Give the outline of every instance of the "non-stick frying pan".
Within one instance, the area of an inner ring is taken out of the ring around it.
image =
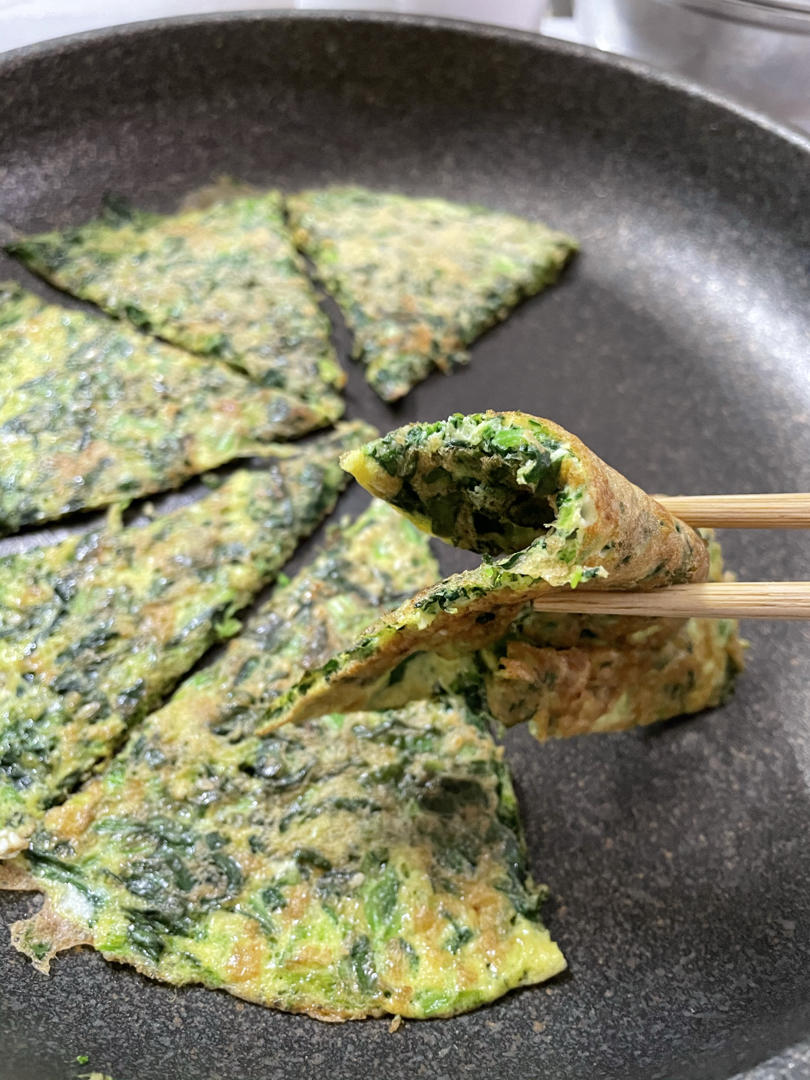
[[[385,429],[407,420],[485,408],[520,408],[555,418],[647,490],[676,493],[810,489],[810,315],[808,311],[810,148],[800,137],[631,63],[521,34],[389,17],[247,16],[190,19],[107,31],[10,54],[0,65],[0,218],[23,231],[79,222],[94,214],[104,191],[113,188],[147,207],[170,208],[188,191],[222,174],[284,188],[338,181],[474,201],[548,221],[582,239],[583,252],[561,285],[528,304],[476,346],[467,371],[426,381],[395,410],[378,403],[353,368],[348,409]],[[407,1023],[393,1035],[383,1020],[330,1026],[240,1003],[223,993],[160,986],[88,952],[62,957],[44,979],[0,937],[0,1076],[13,1080],[61,1080],[97,1070],[121,1080],[271,1080],[284,1077],[543,1077],[552,1080],[718,1080],[810,1035],[810,658],[803,624],[749,625],[750,661],[733,702],[711,714],[625,735],[593,737],[541,746],[517,730],[506,740],[521,798],[535,876],[552,889],[547,921],[571,963],[567,975],[455,1020]],[[728,534],[728,560],[745,578],[808,576],[807,543],[801,533]],[[32,910],[35,898],[12,893],[0,901],[5,922]],[[4,259],[2,276],[25,274]],[[357,491],[343,505],[360,507]]]

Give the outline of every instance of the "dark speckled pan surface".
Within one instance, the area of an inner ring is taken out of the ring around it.
[[[284,187],[346,181],[483,203],[547,221],[582,238],[583,252],[561,285],[528,304],[474,348],[471,367],[453,378],[432,377],[394,411],[380,404],[352,371],[348,410],[383,427],[460,410],[518,407],[557,419],[634,480],[654,491],[695,492],[810,489],[810,390],[808,290],[810,150],[805,142],[689,89],[594,53],[516,34],[380,18],[246,16],[196,19],[106,32],[9,55],[0,65],[0,218],[22,231],[79,222],[93,214],[104,191],[112,188],[151,208],[171,208],[188,191],[221,174]],[[277,1080],[296,1077],[523,1077],[550,1080],[721,1080],[810,1035],[810,661],[804,624],[748,626],[750,662],[733,703],[713,714],[640,732],[539,747],[519,730],[507,740],[528,831],[534,873],[551,887],[548,923],[571,963],[566,976],[456,1020],[406,1024],[392,1036],[385,1021],[332,1026],[260,1009],[204,989],[171,990],[86,952],[60,958],[46,980],[11,950],[0,926],[0,1076],[5,1080],[67,1080],[96,1069],[119,1080]],[[727,534],[728,561],[746,578],[808,576],[807,540],[800,533]],[[0,899],[3,923],[32,909],[34,898],[15,894]],[[25,274],[3,259],[2,276]],[[343,505],[355,510],[363,500],[353,492]]]

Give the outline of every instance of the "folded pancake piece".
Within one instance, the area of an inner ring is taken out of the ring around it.
[[[634,634],[615,637],[612,616],[555,615],[555,623],[529,606],[519,614],[500,640],[471,652],[465,640],[446,642],[440,654],[422,651],[413,652],[390,671],[361,687],[364,706],[369,709],[397,709],[406,703],[448,694],[462,697],[477,711],[508,727],[526,721],[537,739],[624,730],[721,705],[730,695],[737,674],[743,669],[743,646],[734,620],[635,620],[640,625]],[[285,695],[268,709],[272,721],[261,730],[274,730],[286,710]],[[334,698],[344,691],[339,676]],[[537,613],[543,616],[535,628],[530,622]],[[352,685],[349,690],[353,700],[358,690]]]
[[[331,417],[281,390],[259,387],[218,360],[202,364],[189,354],[146,337],[122,325],[51,305],[11,284],[0,285],[0,535],[71,513],[180,486],[187,478],[240,456],[275,454],[274,440],[297,436],[329,422]]]
[[[0,869],[0,885],[42,890],[48,899],[41,913],[12,927],[13,942],[45,970],[54,952],[81,942],[170,984],[202,983],[256,1002],[333,1020],[391,1013],[409,1017],[445,1016],[468,1010],[519,985],[541,981],[562,970],[566,962],[538,918],[541,894],[528,879],[515,799],[501,752],[477,717],[460,701],[418,703],[396,712],[330,716],[265,739],[254,734],[269,701],[294,679],[301,665],[321,659],[357,632],[377,608],[395,603],[437,574],[424,537],[388,508],[377,503],[354,523],[334,531],[324,552],[263,608],[217,662],[188,679],[165,707],[147,719],[106,771],[46,818],[27,855]]]
[[[416,198],[353,187],[336,187],[288,196],[287,205],[296,243],[312,259],[319,277],[336,299],[354,336],[355,354],[365,365],[367,381],[385,401],[397,400],[437,368],[446,371],[469,360],[466,348],[486,329],[505,318],[520,301],[555,282],[577,245],[571,238],[539,224],[477,206],[459,205],[435,198]]]
[[[340,452],[368,437],[373,429],[356,421],[301,447],[287,448],[262,471],[237,470],[219,489],[203,499],[142,526],[98,531],[70,538],[59,544],[0,560],[0,859],[19,850],[46,809],[66,796],[97,765],[111,756],[129,729],[158,704],[210,645],[240,628],[233,615],[272,579],[294,550],[332,508],[347,478],[337,464]]]
[[[517,412],[453,415],[444,421],[408,424],[346,454],[341,463],[369,492],[396,507],[423,530],[455,546],[488,555],[516,553],[540,536],[551,550],[573,549],[568,540],[574,526],[588,523],[596,529],[596,516],[612,515],[608,527],[619,517],[649,512],[649,499],[606,465],[577,438],[550,421]],[[599,521],[600,536],[607,524]],[[661,508],[654,507],[656,523]],[[599,507],[593,500],[601,495]]]
[[[102,218],[82,226],[26,238],[5,247],[31,269],[60,288],[193,353],[218,358],[247,373],[260,384],[281,390],[307,402],[313,410],[334,421],[344,409],[338,392],[346,381],[330,342],[330,323],[318,306],[317,297],[284,225],[281,194],[272,190],[266,194],[243,196],[174,215],[158,215],[133,209],[120,199],[107,199]]]
[[[500,521],[508,538],[534,536],[523,550],[484,561],[479,567],[454,575],[426,589],[373,623],[351,647],[308,674],[273,707],[266,728],[340,709],[368,708],[389,685],[400,683],[413,654],[427,654],[430,666],[445,658],[453,671],[461,658],[499,643],[521,612],[542,604],[542,597],[558,587],[648,589],[707,578],[709,558],[705,540],[606,464],[575,437],[551,422],[516,413],[486,413],[429,424],[409,425],[343,460],[363,484],[405,510],[415,522],[468,547],[496,548]],[[443,490],[454,510],[446,519],[433,505]],[[476,456],[480,461],[480,482],[474,476]],[[396,693],[406,693],[411,680],[406,680]]]
[[[551,645],[541,635],[527,636],[525,625],[512,630],[508,638],[479,654],[479,666],[470,686],[480,685],[491,714],[507,726],[526,720],[537,739],[622,730],[721,705],[731,693],[736,675],[743,669],[743,651],[736,622],[729,620],[690,619],[673,630],[664,619],[656,627],[645,627],[652,637],[639,643],[615,642],[601,645],[586,641],[577,646],[562,648]]]

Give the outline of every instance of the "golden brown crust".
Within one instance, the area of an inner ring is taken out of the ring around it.
[[[725,699],[732,675],[742,667],[742,649],[735,630],[725,629],[713,620],[691,620],[676,631],[666,643],[647,648],[576,647],[564,649],[538,647],[519,641],[510,642],[498,668],[487,679],[487,698],[492,714],[509,724],[527,720],[538,739],[623,730],[715,706]]]
[[[42,907],[34,916],[12,923],[10,927],[10,938],[12,946],[29,957],[34,967],[45,975],[49,974],[51,961],[55,955],[75,947],[93,944],[92,937],[87,928],[75,923],[57,911],[51,901],[51,897],[46,896]],[[33,883],[23,887],[32,889]]]
[[[26,864],[17,859],[0,862],[0,891],[39,891],[40,887],[31,875]]]

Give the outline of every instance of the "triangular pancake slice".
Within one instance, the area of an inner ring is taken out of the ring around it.
[[[169,216],[138,211],[119,199],[108,199],[103,217],[80,227],[28,237],[8,245],[5,249],[37,273],[60,288],[193,353],[224,360],[264,386],[276,388],[302,400],[329,419],[334,421],[343,411],[338,392],[346,381],[330,343],[330,326],[286,230],[280,193],[273,191],[231,199]]]
[[[291,583],[281,588],[214,664],[188,679],[164,708],[150,716],[107,770],[47,818],[28,855],[0,872],[0,885],[40,889],[47,897],[42,913],[12,928],[13,942],[45,970],[53,953],[79,943],[90,943],[107,957],[171,984],[201,983],[262,1004],[333,1020],[388,1013],[415,1018],[453,1015],[494,999],[514,987],[544,981],[564,968],[565,960],[538,917],[542,894],[529,880],[514,794],[502,753],[480,721],[461,701],[418,703],[396,712],[332,716],[263,740],[254,733],[268,702],[295,678],[302,664],[328,656],[375,613],[435,578],[436,569],[424,537],[387,507],[377,504],[353,523],[334,531],[326,549]]]
[[[46,303],[12,283],[0,284],[0,535],[75,512],[180,486],[189,477],[239,457],[274,453],[273,442],[302,434],[332,421],[332,416],[279,389],[259,387],[220,361],[201,362],[186,352],[147,337],[124,325]]]
[[[72,537],[59,544],[0,560],[0,859],[21,848],[46,809],[63,798],[119,746],[127,730],[154,708],[210,645],[240,629],[233,615],[273,578],[302,538],[310,534],[333,506],[347,478],[336,462],[340,453],[370,435],[370,426],[358,422],[344,425],[308,445],[288,449],[261,471],[238,470],[209,496],[142,526],[107,529]]]
[[[555,282],[576,247],[575,240],[535,222],[476,206],[461,205],[434,198],[417,198],[350,187],[336,187],[289,196],[287,205],[296,243],[314,263],[317,275],[341,307],[348,326],[353,331],[355,355],[364,362],[367,381],[385,401],[396,401],[437,368],[446,371],[469,360],[467,347],[488,328],[505,318],[520,301]]]
[[[699,635],[702,648],[694,650],[682,622],[669,620],[626,660],[603,666],[597,654],[532,657],[549,679],[534,678],[525,652],[523,665],[500,666],[503,659],[515,660],[515,640],[533,648],[544,645],[543,634],[527,637],[521,623],[557,587],[647,589],[707,578],[710,556],[706,541],[601,460],[574,436],[552,422],[518,413],[455,415],[439,423],[408,425],[346,456],[343,463],[373,494],[382,495],[427,530],[466,547],[492,551],[521,542],[528,545],[426,588],[367,628],[351,647],[310,672],[271,709],[266,728],[338,710],[393,706],[444,689],[492,685],[492,676],[539,684],[533,708],[516,709],[509,686],[500,685],[486,705],[504,723],[537,718],[536,731],[544,735],[632,726],[714,704],[727,691],[729,666],[736,671],[736,626]],[[642,688],[630,675],[664,670],[671,663],[687,687],[691,670],[697,693],[673,692],[671,679],[652,675]],[[572,677],[558,702],[548,695],[564,669]],[[577,694],[587,692],[599,705],[580,712]],[[609,619],[600,625],[610,647],[618,642]],[[569,628],[586,625],[580,619],[560,619]],[[660,649],[676,650],[664,664]],[[627,701],[613,708],[626,690]]]

